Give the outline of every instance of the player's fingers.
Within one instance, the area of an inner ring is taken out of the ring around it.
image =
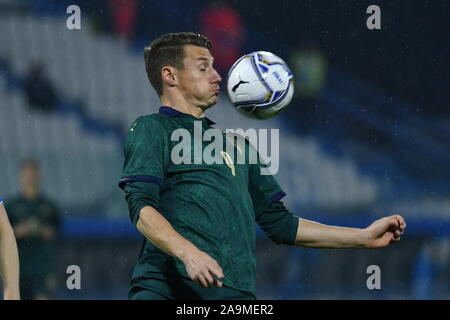
[[[212,274],[216,277],[220,279],[222,279],[224,276],[222,269],[217,263],[216,265],[212,267],[210,271],[211,271]]]
[[[403,217],[398,215],[397,218],[399,222],[399,228],[403,230],[406,228],[406,223]]]
[[[198,275],[195,279],[194,281],[198,283],[202,286],[206,288],[207,286],[207,281],[200,275]]]
[[[397,239],[400,238],[400,237],[402,234],[403,233],[398,230],[396,230],[393,234],[393,239]]]
[[[196,282],[197,283],[203,287],[205,287],[207,283],[206,284],[206,280],[203,277],[201,273],[198,273],[192,277],[192,281]]]
[[[400,224],[398,220],[395,216],[392,216],[388,218],[387,221],[390,228],[395,228],[399,227]]]
[[[216,279],[214,279],[214,286],[219,288],[223,286],[221,285],[224,284],[220,281]]]
[[[211,258],[212,260],[211,268],[216,271],[220,271],[221,272],[222,270],[220,266],[216,260]]]
[[[218,271],[217,269],[218,275],[221,279],[222,278],[224,277],[223,269],[220,267],[221,266],[217,264]]]
[[[220,279],[211,269],[210,273],[213,278],[214,282],[213,281],[213,285],[217,287],[221,287],[222,286],[222,282],[218,279]]]
[[[406,226],[403,222],[399,227],[398,229],[400,230],[401,234],[403,234],[405,230]]]
[[[206,271],[202,273],[203,278],[206,280],[208,287],[213,286],[211,285],[215,285],[214,284],[215,279],[213,278],[209,272],[210,271]]]
[[[212,258],[210,258],[210,262],[208,266],[209,266],[209,271],[217,277],[219,278],[223,278],[223,273],[222,269],[217,262],[217,261]]]

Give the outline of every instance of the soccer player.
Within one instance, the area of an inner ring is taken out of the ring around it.
[[[259,224],[268,237],[277,243],[308,247],[325,248],[384,247],[394,241],[398,241],[406,226],[404,219],[397,215],[383,218],[362,229],[328,226],[296,217],[286,209],[281,200],[285,194],[272,175],[261,175],[262,169],[266,166],[258,159],[257,163],[236,164],[224,156],[225,161],[211,164],[186,161],[179,163],[172,160],[172,151],[179,141],[172,141],[172,133],[179,128],[195,133],[195,126],[201,125],[201,130],[213,129],[214,122],[204,116],[205,111],[216,103],[221,78],[214,68],[210,42],[202,35],[191,33],[165,34],[144,50],[146,70],[150,82],[160,98],[162,106],[157,113],[139,117],[130,128],[125,148],[125,161],[119,186],[124,189],[131,221],[144,236],[144,243],[132,277],[129,299],[256,299],[255,285],[256,271],[255,244],[255,222]],[[251,152],[252,146],[246,141],[234,144],[235,152]],[[225,137],[223,141],[228,142],[227,133],[219,130]],[[190,158],[189,151],[181,157]]]
[[[53,202],[43,195],[40,190],[40,171],[39,164],[33,159],[23,161],[20,169],[21,193],[18,197],[7,203],[7,208],[15,234],[19,251],[19,256],[21,265],[20,270],[20,282],[21,286],[20,291],[23,300],[47,300],[53,298],[56,284],[55,266],[56,260],[56,242],[60,224],[59,213]]]
[[[0,196],[0,277],[3,282],[3,298],[6,300],[20,300],[19,279],[19,261],[17,245],[13,230],[9,222],[3,203],[3,200]]]

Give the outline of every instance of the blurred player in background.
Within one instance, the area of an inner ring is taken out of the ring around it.
[[[144,50],[147,74],[150,81],[160,98],[162,106],[157,113],[138,118],[130,128],[125,149],[125,161],[119,186],[125,190],[131,220],[144,236],[144,244],[133,275],[129,299],[256,299],[256,264],[255,249],[256,243],[255,222],[259,224],[268,237],[276,243],[317,248],[375,248],[387,246],[393,241],[398,241],[406,226],[404,219],[399,215],[386,217],[376,221],[364,229],[328,226],[296,217],[286,209],[281,200],[285,194],[272,175],[261,175],[261,169],[266,166],[258,160],[257,164],[235,164],[227,160],[221,163],[175,164],[171,157],[173,148],[180,141],[172,141],[171,136],[175,129],[185,129],[189,132],[194,132],[195,121],[202,124],[202,130],[213,129],[213,123],[203,113],[217,102],[221,78],[214,68],[210,41],[203,36],[192,33],[165,34]],[[252,147],[247,140],[234,143],[234,154],[251,152]],[[229,143],[227,133],[217,129],[224,143]]]
[[[0,196],[0,278],[2,279],[3,291],[3,298],[6,300],[20,300],[19,279],[19,261],[17,245],[13,230],[9,222],[7,214],[3,205],[3,200]]]
[[[22,299],[27,300],[33,299],[38,300],[45,300],[54,298],[56,283],[55,271],[56,253],[56,242],[59,231],[60,221],[59,213],[54,203],[44,196],[40,190],[40,171],[38,163],[34,160],[27,160],[22,163],[20,172],[21,194],[15,199],[9,203],[7,208],[18,244],[21,267],[20,279]]]

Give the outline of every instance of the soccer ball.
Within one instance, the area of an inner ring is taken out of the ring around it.
[[[235,108],[244,114],[261,119],[265,119],[273,117],[285,109],[292,99],[294,91],[293,79],[293,75],[286,63],[279,57],[272,53],[264,51],[257,51],[243,56],[235,62],[228,73],[227,86],[228,95]]]

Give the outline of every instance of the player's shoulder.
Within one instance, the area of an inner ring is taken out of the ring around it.
[[[134,122],[134,123],[144,125],[157,125],[161,124],[164,119],[164,117],[159,113],[150,113],[152,114],[143,115],[137,118]]]
[[[130,132],[138,131],[140,132],[144,132],[150,130],[154,131],[155,130],[164,130],[166,126],[165,125],[165,117],[161,116],[161,114],[157,113],[151,113],[153,114],[144,115],[137,118],[133,123],[130,128]]]

